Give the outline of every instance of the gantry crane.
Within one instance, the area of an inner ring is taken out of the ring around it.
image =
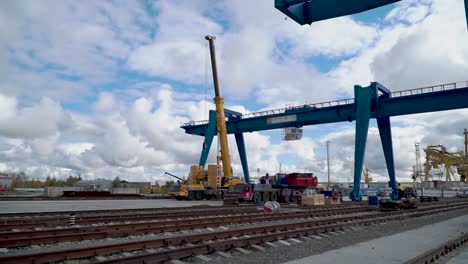
[[[457,171],[460,176],[460,181],[464,181],[468,180],[468,159],[467,155],[468,143],[468,132],[465,128],[464,132],[465,142],[464,140],[465,148],[465,154],[463,151],[455,152],[448,152],[445,146],[441,145],[430,145],[424,150],[426,154],[426,161],[424,165],[426,181],[431,177],[430,172],[430,168],[439,168],[441,164],[444,164],[445,170],[446,181],[451,181],[453,174],[451,168],[456,166]]]
[[[369,172],[371,172],[371,170],[365,165],[363,165],[363,170],[364,182],[367,184],[371,183],[374,180],[369,176]]]

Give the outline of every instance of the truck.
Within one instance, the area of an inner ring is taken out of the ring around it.
[[[191,171],[187,180],[167,172],[165,174],[178,179],[177,184],[170,186],[168,194],[172,196],[177,200],[202,200],[204,199],[209,200],[214,199],[216,200],[223,199],[225,194],[228,190],[229,186],[235,185],[240,183],[240,179],[233,177],[222,177],[220,171],[221,169],[219,165],[212,165],[208,165],[208,170],[203,170],[203,166],[194,165],[191,167]]]
[[[277,174],[273,176],[266,175],[261,177],[259,184],[251,184],[241,183],[230,187],[225,195],[225,199],[229,199],[232,202],[238,201],[239,202],[250,201],[257,203],[272,201],[283,202],[287,203],[291,202],[296,203],[301,201],[302,195],[305,189],[312,187],[316,187],[318,184],[318,178],[312,173],[296,173],[282,174]]]

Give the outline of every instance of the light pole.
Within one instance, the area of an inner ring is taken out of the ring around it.
[[[330,188],[330,168],[329,155],[330,141],[326,141],[327,155],[327,163],[328,179],[327,189],[329,192]]]

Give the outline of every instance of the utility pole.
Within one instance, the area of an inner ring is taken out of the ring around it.
[[[420,144],[419,142],[415,142],[415,150],[416,158],[415,171],[415,175],[416,179],[421,176],[422,170],[420,160]],[[421,180],[422,182],[422,179]]]
[[[327,155],[327,163],[328,179],[327,189],[329,192],[330,188],[330,168],[329,155],[330,141],[326,141]]]
[[[420,161],[420,142],[415,142],[415,152],[416,156],[415,173],[415,178],[416,180],[419,176],[420,177],[421,183],[421,196],[425,195],[424,194],[424,183],[425,181],[426,183],[427,175],[425,176],[425,180],[423,181],[421,177],[422,171],[422,169]]]
[[[465,148],[465,159],[467,159],[468,161],[468,131],[465,127],[464,131],[465,141],[464,140]]]

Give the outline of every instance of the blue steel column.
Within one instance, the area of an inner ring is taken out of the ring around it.
[[[391,197],[392,200],[398,200],[398,192],[396,180],[395,175],[395,171],[393,153],[392,142],[390,117],[383,117],[381,118],[377,118],[377,122],[380,136],[383,148],[385,158],[388,172],[389,176],[389,186],[393,189]]]
[[[362,199],[360,192],[360,183],[363,163],[368,131],[369,122],[370,118],[372,90],[376,88],[374,82],[371,86],[367,87],[363,87],[356,85],[354,87],[355,98],[356,116],[355,150],[354,175],[354,183],[353,190],[350,195],[350,198],[354,201],[361,201]]]
[[[237,144],[238,149],[241,162],[243,170],[244,176],[246,183],[250,183],[250,179],[249,172],[248,164],[246,154],[245,143],[243,135],[243,133],[235,133],[236,144]]]
[[[216,112],[210,109],[209,114],[209,122],[206,129],[205,134],[205,138],[201,155],[199,163],[200,166],[205,167],[205,166],[208,156],[212,143],[214,137],[217,133],[217,125]]]

